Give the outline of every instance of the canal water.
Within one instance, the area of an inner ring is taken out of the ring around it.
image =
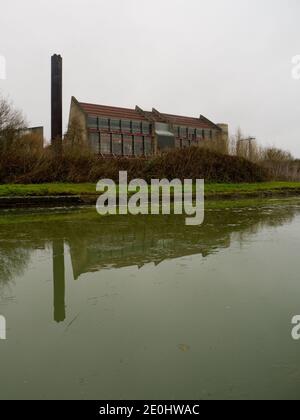
[[[6,318],[6,340],[0,340],[0,399],[207,399],[300,398],[300,342],[292,339],[292,318],[300,313],[300,201],[295,199],[282,201],[211,203],[207,206],[204,226],[186,227],[182,216],[113,216],[101,219],[93,208],[71,209],[40,209],[24,211],[11,210],[0,213],[0,314]]]

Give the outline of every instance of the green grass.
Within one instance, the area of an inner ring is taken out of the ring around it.
[[[79,184],[52,183],[51,183],[47,184],[30,184],[26,185],[18,184],[0,184],[0,197],[5,197],[16,196],[20,197],[25,196],[53,196],[76,195],[85,195],[96,194],[96,185],[91,183]]]
[[[36,223],[48,223],[69,221],[82,223],[94,221],[98,222],[102,219],[96,211],[94,206],[85,206],[87,207],[74,208],[62,208],[53,210],[48,208],[37,208],[33,209],[19,208],[14,210],[2,212],[0,208],[0,226],[9,224],[13,225],[17,224]],[[279,206],[285,206],[300,205],[300,198],[294,198],[262,199],[221,200],[207,200],[205,203],[205,211],[227,211],[233,209],[245,209],[254,208],[256,209],[265,207],[269,208],[275,208]],[[122,216],[113,216],[113,218],[121,217],[129,223],[136,223],[137,221],[136,217],[128,215],[126,217]],[[148,216],[138,216],[141,218],[150,217]]]
[[[96,191],[96,184],[90,183],[78,184],[56,183],[51,183],[47,184],[30,184],[26,185],[12,184],[0,184],[0,197],[7,197],[40,196],[52,196],[75,195],[99,195]],[[257,193],[275,193],[281,191],[300,191],[300,182],[268,182],[266,183],[236,184],[206,184],[205,187],[206,195],[225,195],[244,194],[242,195]]]
[[[288,191],[289,192],[295,191],[300,192],[300,182],[264,182],[262,183],[258,183],[224,184],[206,184],[205,189],[207,195],[216,195],[220,194],[225,195],[244,194],[263,193],[272,193]]]

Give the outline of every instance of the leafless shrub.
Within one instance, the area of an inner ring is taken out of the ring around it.
[[[11,103],[6,99],[0,96],[0,151],[7,150],[15,146],[15,143],[19,137],[19,131],[26,128],[26,123],[21,111],[15,109]]]

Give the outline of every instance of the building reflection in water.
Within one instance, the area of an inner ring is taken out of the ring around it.
[[[194,255],[200,255],[204,258],[222,249],[230,247],[232,240],[243,242],[248,236],[256,233],[265,226],[278,226],[291,222],[299,211],[298,206],[274,206],[273,208],[233,209],[207,211],[205,222],[202,226],[195,228],[185,226],[183,218],[177,216],[117,217],[100,219],[93,210],[66,212],[58,218],[50,216],[45,220],[45,216],[41,214],[38,222],[33,215],[33,221],[22,222],[22,216],[14,217],[13,223],[2,224],[0,234],[0,298],[2,288],[25,271],[32,254],[36,249],[45,249],[49,243],[52,246],[54,313],[54,319],[58,324],[66,320],[65,289],[65,269],[64,246],[69,245],[73,278],[78,279],[87,273],[98,272],[104,269],[130,267],[135,266],[139,268],[150,263],[157,265],[164,261]]]
[[[64,250],[64,243],[63,239],[56,239],[52,241],[53,277],[53,283],[54,305],[54,320],[58,323],[62,322],[66,319],[65,302],[65,273]]]

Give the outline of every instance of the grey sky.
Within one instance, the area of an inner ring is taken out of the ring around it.
[[[82,101],[128,107],[133,107],[137,104],[146,109],[155,107],[163,112],[195,116],[201,113],[216,122],[228,122],[232,133],[239,125],[246,135],[256,136],[263,144],[271,144],[289,149],[300,158],[300,82],[291,77],[291,57],[300,54],[300,0],[83,0],[1,0],[0,29],[0,54],[6,58],[7,68],[7,80],[0,80],[0,90],[24,111],[31,125],[45,125],[47,138],[50,125],[50,57],[52,53],[61,53],[64,59],[64,128],[66,128],[70,101],[72,94]]]

